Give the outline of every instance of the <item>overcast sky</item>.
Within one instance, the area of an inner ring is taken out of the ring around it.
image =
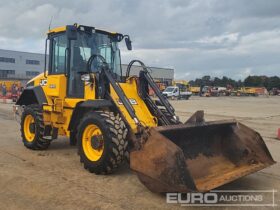
[[[175,77],[179,79],[192,79],[206,74],[220,77],[224,75],[238,79],[242,79],[249,75],[280,75],[280,0],[109,0],[78,0],[74,1],[66,0],[0,0],[0,48],[5,49],[21,50],[31,52],[44,52],[44,39],[51,18],[53,16],[52,27],[75,23],[93,26],[130,35],[133,42],[133,51],[128,51],[123,47],[122,58],[124,64],[135,58],[143,60],[147,65],[161,67],[171,67],[175,69]]]

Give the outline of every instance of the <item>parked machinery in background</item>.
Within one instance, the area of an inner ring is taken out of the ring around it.
[[[236,95],[239,96],[255,96],[264,95],[268,95],[268,92],[266,88],[264,87],[243,87],[239,88],[236,92]]]
[[[166,88],[166,84],[160,81],[161,80],[156,80],[156,78],[154,81],[155,83],[158,87],[161,92],[165,90]],[[149,86],[149,95],[155,97],[156,95],[156,94],[153,89]]]
[[[269,95],[278,96],[276,95],[280,96],[280,89],[276,88],[272,88],[269,92]]]
[[[200,87],[198,86],[190,86],[189,89],[190,92],[192,92],[192,95],[199,95],[200,93]]]

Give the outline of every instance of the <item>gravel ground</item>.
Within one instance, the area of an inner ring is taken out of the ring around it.
[[[45,151],[32,151],[25,148],[21,141],[18,123],[13,120],[12,105],[0,104],[0,209],[118,209],[182,209],[186,208],[176,204],[167,204],[165,196],[149,192],[138,180],[135,174],[130,171],[126,164],[113,175],[105,176],[99,176],[86,172],[80,163],[76,148],[69,146],[68,139],[60,138],[52,143],[49,149]],[[260,133],[263,137],[274,159],[280,162],[280,141],[276,139],[277,130],[280,126],[280,97],[229,97],[207,98],[194,97],[186,101],[171,101],[182,121],[186,120],[189,116],[197,110],[205,110],[206,120],[235,119],[251,127]],[[243,178],[219,188],[221,190],[227,189],[244,190],[280,190],[280,164],[277,163],[271,167]],[[275,202],[280,204],[277,192]],[[197,209],[197,207],[188,207],[188,209]],[[226,209],[229,207],[221,207]]]

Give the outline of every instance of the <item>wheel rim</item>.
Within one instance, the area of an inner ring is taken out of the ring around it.
[[[35,126],[35,123],[34,117],[31,115],[26,115],[25,119],[24,120],[24,132],[25,138],[28,142],[32,142],[34,140],[35,136],[35,127],[34,128],[34,130],[31,129],[32,125],[33,126]]]
[[[92,144],[93,138],[98,136],[98,137],[103,139],[102,133],[101,131],[96,125],[92,124],[86,127],[83,133],[82,140],[82,144],[84,152],[87,158],[92,161],[96,161],[100,159],[103,153],[104,149],[104,140],[102,140],[102,146],[101,144],[100,148],[93,148]]]

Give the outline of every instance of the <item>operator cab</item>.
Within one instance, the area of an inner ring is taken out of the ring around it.
[[[118,46],[118,42],[122,41],[124,38],[128,49],[131,50],[131,42],[129,36],[117,33],[100,30],[92,27],[74,24],[67,26],[53,29],[48,32],[48,39],[50,42],[50,47],[49,51],[50,57],[48,75],[65,74],[68,80],[67,95],[68,97],[79,98],[84,98],[84,83],[81,79],[81,75],[88,73],[93,73],[99,71],[100,65],[102,62],[98,59],[90,59],[95,55],[103,57],[108,65],[116,80],[120,81],[122,77],[122,73],[120,53]]]

